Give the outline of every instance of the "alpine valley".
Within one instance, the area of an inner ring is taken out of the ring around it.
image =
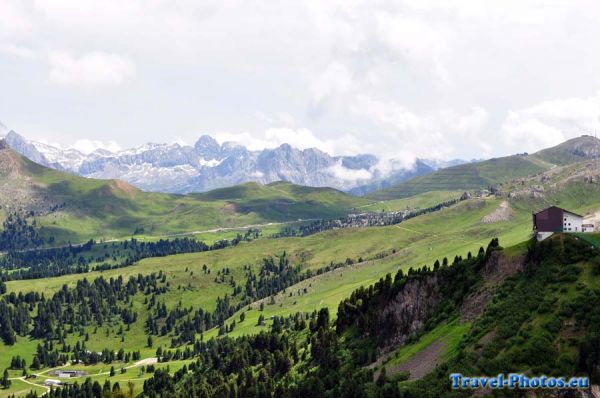
[[[0,144],[0,389],[0,397],[98,398],[109,397],[332,398],[547,397],[597,397],[600,373],[600,233],[592,230],[600,224],[600,140],[585,134],[544,150],[443,167],[422,166],[395,180],[364,179],[364,196],[356,196],[334,188],[355,189],[362,185],[335,185],[328,171],[337,166],[362,172],[374,170],[375,156],[332,157],[316,150],[299,151],[288,146],[257,152],[202,136],[195,146],[153,145],[116,153],[97,151],[89,155],[27,141],[7,130]],[[453,390],[449,377],[452,373],[493,376],[513,372],[551,377],[576,377],[589,382],[581,388],[564,388],[553,392],[498,389]],[[532,232],[532,214],[548,208],[564,211],[590,229],[583,232],[559,228],[539,242]],[[185,192],[225,186],[200,193],[147,192],[151,190]],[[131,184],[115,177],[129,176]]]

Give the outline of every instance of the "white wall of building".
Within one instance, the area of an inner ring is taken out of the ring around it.
[[[537,232],[536,235],[537,240],[540,241],[541,241],[553,235],[555,233],[551,232]]]
[[[579,216],[567,212],[563,212],[563,232],[584,232],[582,227],[583,223],[583,218]]]

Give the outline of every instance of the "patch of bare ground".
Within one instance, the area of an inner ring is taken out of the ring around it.
[[[232,203],[228,203],[224,205],[221,210],[223,214],[233,214],[237,212],[238,210],[236,204]]]
[[[391,375],[403,372],[409,372],[409,376],[408,380],[418,380],[430,373],[435,369],[437,365],[441,363],[441,356],[446,348],[446,343],[442,340],[438,340],[436,341],[417,353],[411,358],[401,364],[392,366],[386,366],[386,374]],[[375,380],[379,376],[380,370],[374,373]]]
[[[491,213],[483,217],[481,221],[483,223],[494,223],[498,222],[507,221],[511,219],[513,215],[513,212],[508,202],[503,200],[498,207]]]
[[[134,198],[137,192],[138,192],[137,188],[136,188],[130,184],[122,180],[115,180],[112,185],[115,189],[124,193],[130,198]]]

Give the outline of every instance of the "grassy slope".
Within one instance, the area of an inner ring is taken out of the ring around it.
[[[538,152],[533,156],[547,162],[559,165],[565,165],[582,161],[593,158],[600,150],[600,140],[591,136],[581,136],[569,140],[554,147],[545,149]]]
[[[214,282],[216,271],[225,267],[231,268],[235,279],[240,283],[243,279],[242,266],[248,264],[255,266],[266,255],[276,255],[285,250],[292,255],[294,262],[303,264],[303,268],[319,268],[333,261],[342,261],[346,258],[371,258],[380,253],[387,253],[387,258],[368,261],[312,278],[288,289],[284,294],[276,295],[275,304],[270,305],[268,299],[263,313],[267,319],[273,315],[288,315],[300,311],[311,311],[327,305],[334,315],[338,302],[359,286],[371,284],[388,272],[430,264],[438,258],[475,251],[492,237],[499,236],[502,245],[507,246],[524,241],[530,234],[530,212],[553,202],[580,213],[599,209],[600,205],[600,185],[576,183],[567,190],[547,194],[543,199],[514,199],[510,201],[514,212],[512,220],[491,224],[480,224],[481,218],[494,210],[500,203],[499,199],[469,200],[449,209],[412,219],[397,226],[329,231],[305,238],[265,239],[243,244],[238,247],[214,252],[182,255],[144,260],[132,267],[102,273],[107,277],[120,275],[127,276],[139,273],[145,274],[162,270],[167,272],[172,291],[163,296],[170,309],[181,299],[187,305],[200,306],[209,310],[214,308],[216,297],[231,291],[230,286]],[[89,348],[124,347],[128,350],[141,349],[142,357],[151,356],[155,350],[145,347],[146,340],[143,332],[144,309],[140,298],[134,305],[139,313],[138,322],[126,333],[124,344],[116,334],[118,323],[109,328],[108,337],[103,326],[91,340]],[[8,282],[8,291],[22,291],[37,290],[49,293],[58,289],[65,283],[74,283],[82,275],[69,275],[64,277],[30,281]],[[21,338],[16,346],[10,347],[0,346],[0,369],[17,353],[30,359],[37,342],[28,342]],[[238,323],[232,335],[254,333],[262,329],[256,325],[260,313],[256,302],[246,314],[246,321]],[[242,187],[243,192],[219,193],[220,198],[207,198],[241,203],[254,187]],[[293,195],[294,187],[289,184],[271,184],[263,195]],[[168,345],[170,337],[156,339],[154,347]],[[202,275],[202,263],[211,267],[211,275]],[[192,200],[202,200],[201,195],[195,195]],[[92,278],[100,274],[89,273],[86,277]],[[70,336],[68,341],[75,342],[76,336]],[[217,335],[214,329],[206,337]]]
[[[516,155],[492,159],[476,163],[472,163],[441,169],[433,173],[410,180],[385,190],[374,192],[366,197],[376,200],[388,200],[409,197],[427,192],[434,191],[471,190],[509,181],[515,178],[528,176],[548,169],[549,166],[541,164],[540,160],[533,160],[527,156]]]
[[[459,346],[466,346],[468,350],[475,350],[478,356],[481,356],[482,347],[498,344],[499,339],[492,332],[474,343],[467,339],[473,325],[469,323],[461,324],[455,317],[450,320],[441,323],[431,330],[425,333],[415,342],[399,347],[388,355],[384,365],[398,365],[409,360],[432,344],[441,341],[446,342],[446,348],[440,359],[444,361],[452,359],[456,354]],[[585,289],[598,289],[600,285],[600,277],[593,272],[592,265],[587,261],[581,261],[573,266],[580,271],[578,276],[572,280],[562,278],[558,281],[560,289],[556,286],[546,285],[544,289],[544,301],[552,304],[549,310],[528,313],[527,320],[520,329],[519,335],[542,336],[548,336],[547,327],[549,321],[553,319],[552,311],[562,308]],[[576,348],[570,346],[562,337],[570,335],[573,331],[568,321],[560,324],[557,346],[561,349],[561,357],[576,360]],[[522,338],[517,338],[509,341],[508,347],[496,353],[497,357],[504,355],[514,357],[514,352],[521,348],[526,340]],[[572,234],[591,243],[600,248],[599,234]],[[525,242],[505,250],[506,255],[513,255],[518,252],[524,253],[526,249]],[[492,301],[494,307],[500,306],[506,295],[500,294],[498,299]],[[551,238],[560,241],[567,240],[569,236],[560,236]],[[481,332],[474,329],[472,333],[481,337]],[[557,269],[563,271],[567,268],[563,265]],[[495,327],[499,328],[504,325],[499,322]],[[523,276],[517,276],[517,280],[522,280]],[[495,345],[490,351],[497,349]],[[543,263],[541,267],[546,267]]]
[[[480,220],[499,206],[500,199],[478,200],[474,199],[442,211],[415,218],[395,226],[358,229],[333,230],[303,238],[263,239],[219,251],[146,259],[133,266],[116,270],[89,273],[84,276],[91,279],[99,275],[107,277],[122,275],[127,277],[141,272],[145,274],[162,270],[167,271],[172,287],[192,285],[192,290],[182,292],[175,290],[168,294],[172,303],[181,295],[185,301],[211,309],[217,296],[221,296],[230,290],[228,286],[213,282],[216,271],[228,266],[238,282],[243,280],[242,266],[249,264],[256,266],[264,256],[281,254],[285,250],[291,255],[294,262],[303,264],[304,269],[316,269],[327,265],[332,261],[343,261],[347,258],[360,258],[371,259],[380,252],[390,255],[380,260],[372,260],[300,283],[302,289],[305,284],[312,284],[308,294],[297,297],[278,298],[283,306],[267,306],[271,315],[317,308],[321,302],[335,307],[341,298],[361,284],[368,284],[386,273],[401,267],[420,266],[433,263],[435,259],[476,250],[487,243],[491,237],[499,236],[504,245],[515,244],[526,239],[530,233],[530,210],[545,206],[544,200],[519,200],[512,203],[515,213],[510,221],[482,225]],[[26,291],[32,289],[49,293],[58,289],[65,283],[73,283],[83,275],[68,275],[56,278],[8,282],[8,291]],[[600,195],[595,195],[596,191],[590,191],[595,185],[581,186],[589,194],[582,193],[575,198],[566,194],[555,195],[557,199],[564,207],[583,212],[600,207]],[[209,276],[201,273],[202,264],[207,264],[213,273]],[[391,255],[393,248],[397,252]]]
[[[337,217],[348,213],[352,208],[369,204],[369,200],[350,196],[334,189],[301,187],[288,183],[277,183],[264,186],[254,183],[249,183],[226,189],[195,195],[176,195],[143,192],[119,180],[94,180],[63,173],[39,165],[17,154],[16,161],[20,163],[21,174],[13,182],[19,184],[26,180],[39,184],[36,193],[42,200],[49,200],[58,204],[66,203],[63,209],[38,218],[44,236],[54,236],[57,242],[66,241],[78,242],[93,238],[113,238],[131,235],[137,227],[142,227],[146,235],[161,235],[206,230],[218,227],[234,227],[272,222],[292,221],[301,219]]]
[[[437,213],[413,219],[397,226],[362,229],[349,229],[330,231],[304,238],[263,239],[219,251],[146,259],[133,266],[104,272],[93,272],[85,275],[89,280],[100,275],[108,277],[121,275],[125,278],[134,275],[165,271],[172,290],[160,297],[172,309],[180,299],[184,304],[214,310],[216,298],[232,291],[230,285],[214,282],[218,270],[229,267],[236,281],[243,281],[243,266],[249,264],[256,268],[263,256],[280,254],[285,250],[291,254],[294,262],[302,262],[304,268],[320,268],[332,261],[342,261],[346,258],[369,257],[396,249],[397,253],[380,260],[371,260],[319,276],[288,289],[295,292],[293,297],[281,294],[277,296],[275,305],[266,305],[265,316],[290,314],[299,311],[311,311],[326,305],[335,312],[338,302],[361,284],[369,284],[383,275],[400,267],[420,266],[432,262],[437,258],[476,250],[497,235],[508,241],[519,242],[528,236],[528,226],[519,223],[479,224],[479,219],[499,205],[496,200],[473,201]],[[151,355],[153,351],[146,348],[143,323],[146,318],[140,297],[136,305],[139,309],[138,320],[125,335],[125,342],[121,343],[117,333],[118,327],[116,323],[107,337],[103,328],[88,342],[91,349],[100,349],[108,346],[141,349],[144,354]],[[66,283],[73,284],[83,275],[67,275],[60,277],[8,283],[8,291],[27,291],[34,290],[50,294]],[[29,359],[37,343],[20,338],[17,345],[10,347],[0,346],[0,370],[13,356],[22,351]],[[246,321],[236,327],[233,334],[250,333],[260,330],[255,325],[259,314],[256,309],[248,312]],[[156,346],[169,344],[170,337],[156,339]],[[202,264],[207,264],[211,270],[211,275],[202,274]],[[308,291],[298,296],[297,291],[305,287]]]
[[[456,199],[460,197],[463,191],[431,191],[412,196],[407,198],[377,201],[377,202],[363,206],[358,209],[361,211],[396,211],[408,209],[428,208],[449,200]]]

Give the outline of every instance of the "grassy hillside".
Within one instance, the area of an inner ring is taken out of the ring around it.
[[[492,237],[498,235],[508,242],[519,242],[529,235],[528,215],[518,216],[519,222],[481,225],[480,219],[497,208],[499,200],[468,200],[457,206],[411,220],[396,226],[375,228],[334,230],[304,238],[262,239],[219,251],[146,259],[134,265],[115,270],[7,283],[8,293],[36,291],[49,297],[66,285],[72,287],[84,277],[90,281],[99,276],[106,278],[128,277],[165,271],[170,288],[158,298],[170,310],[176,308],[180,301],[187,306],[213,311],[219,298],[232,294],[233,289],[229,282],[216,280],[217,275],[227,269],[228,276],[242,286],[245,280],[245,267],[249,266],[256,272],[264,256],[280,256],[285,250],[294,264],[300,265],[303,270],[315,270],[327,266],[332,262],[345,262],[349,257],[354,264],[310,278],[291,287],[269,299],[264,299],[264,309],[260,312],[260,301],[234,314],[225,324],[237,321],[236,328],[226,336],[241,336],[269,330],[271,320],[264,326],[257,326],[260,314],[269,320],[274,316],[287,316],[300,312],[309,312],[322,307],[329,307],[333,315],[339,302],[357,288],[374,282],[387,272],[417,267],[457,253],[475,252]],[[114,319],[98,328],[92,325],[85,327],[83,331],[67,335],[66,342],[72,346],[87,333],[92,337],[86,343],[88,348],[94,351],[110,347],[114,349],[140,350],[143,359],[154,356],[157,347],[170,347],[172,334],[154,336],[153,348],[147,347],[145,321],[149,313],[144,302],[146,296],[139,294],[132,297],[131,306],[138,314],[138,320],[127,329],[120,320]],[[0,343],[0,370],[7,366],[14,355],[22,355],[30,363],[40,340],[18,337],[16,345],[8,346]],[[107,377],[113,381],[134,378],[139,392],[142,382],[152,374],[139,374],[140,366],[128,370],[126,374],[112,377],[106,374],[93,377],[103,382]],[[105,365],[100,369],[80,366],[69,367],[95,373],[108,371],[109,366]],[[205,339],[218,335],[216,328],[204,334]],[[210,274],[203,273],[202,268],[205,263],[210,270]],[[244,322],[238,322],[243,311],[245,318]],[[19,381],[14,387],[23,387]],[[170,365],[176,369],[177,361]],[[11,372],[17,377],[18,371]]]
[[[545,149],[531,155],[523,154],[491,159],[485,161],[460,165],[439,170],[433,173],[410,180],[387,189],[375,192],[366,197],[376,200],[388,200],[409,197],[432,191],[465,190],[473,190],[509,182],[512,180],[530,176],[551,169],[556,165],[563,166],[600,157],[600,140],[590,136],[581,136],[567,141],[554,147]]]
[[[126,277],[164,270],[173,289],[163,297],[169,308],[180,299],[192,306],[213,310],[218,298],[231,293],[231,286],[214,280],[214,273],[227,268],[237,283],[244,283],[244,266],[250,265],[255,269],[265,256],[277,256],[286,251],[294,262],[306,270],[316,270],[335,262],[344,262],[349,257],[355,264],[308,279],[275,296],[273,300],[265,300],[265,309],[259,312],[259,302],[231,317],[236,320],[243,311],[248,322],[238,324],[231,334],[233,336],[257,332],[264,329],[256,324],[260,313],[266,317],[283,316],[324,306],[334,309],[340,301],[359,286],[375,282],[385,273],[429,263],[442,258],[475,251],[496,235],[507,244],[516,244],[530,236],[530,206],[542,207],[545,202],[517,201],[512,203],[515,213],[509,221],[485,224],[480,221],[497,208],[502,200],[496,199],[479,200],[473,199],[452,208],[410,220],[396,226],[359,229],[347,229],[331,231],[304,238],[267,239],[242,244],[237,247],[213,252],[180,255],[142,260],[137,264],[121,269],[84,274],[89,281],[101,275],[107,278],[121,276]],[[83,275],[69,275],[55,278],[8,282],[8,292],[26,291],[32,289],[49,295],[61,288],[65,283],[73,286]],[[600,208],[596,195],[582,195],[590,200],[582,206],[565,198],[562,203],[577,211]],[[143,349],[144,341],[134,336],[144,333],[136,327],[125,333],[127,345]],[[203,264],[207,264],[213,273],[206,275],[200,271]],[[98,349],[108,342],[100,338],[96,342]],[[129,343],[130,338],[139,341],[139,345]],[[216,328],[206,336],[217,335]],[[168,345],[168,336],[164,343]]]
[[[581,164],[550,168],[541,158],[520,156],[500,159],[476,170],[480,179],[512,171],[510,166],[522,161],[525,168],[550,170],[534,177],[508,181],[500,186],[504,196],[465,200],[454,206],[391,226],[332,230],[301,238],[260,239],[217,251],[149,258],[120,269],[39,279],[7,282],[4,297],[19,297],[19,293],[36,292],[47,297],[81,286],[83,277],[90,282],[100,276],[110,281],[160,274],[157,290],[141,289],[127,294],[114,302],[120,311],[135,311],[138,319],[128,324],[119,316],[105,316],[101,322],[82,325],[54,324],[54,329],[60,329],[62,337],[52,340],[56,347],[67,352],[82,341],[90,351],[112,350],[139,351],[142,359],[154,358],[157,348],[182,351],[197,345],[174,343],[188,317],[198,310],[218,312],[226,296],[233,307],[241,302],[250,281],[265,277],[276,291],[230,312],[223,324],[193,335],[197,342],[223,334],[219,340],[227,345],[230,338],[251,336],[270,331],[277,318],[289,320],[300,314],[310,322],[313,311],[328,307],[331,321],[335,320],[337,306],[358,288],[378,282],[385,274],[422,268],[446,257],[474,255],[494,237],[498,237],[503,246],[519,245],[531,236],[531,212],[553,203],[588,216],[600,212],[600,188],[593,169]],[[360,211],[398,210],[408,207],[421,207],[460,195],[461,191],[432,191],[409,198],[375,203],[369,200],[353,198],[331,189],[298,187],[288,183],[248,184],[201,194],[182,196],[144,193],[118,181],[87,180],[46,169],[10,154],[10,166],[0,158],[0,170],[5,170],[4,180],[20,181],[31,192],[43,192],[47,203],[67,205],[35,218],[42,224],[42,232],[67,238],[89,236],[100,237],[120,233],[127,235],[135,228],[143,228],[145,236],[165,233],[195,231],[229,225],[234,226],[317,217],[330,217],[356,209]],[[437,323],[406,345],[397,348],[385,363],[400,367],[411,361],[418,361],[420,353],[434,351],[445,361],[451,361],[462,348],[463,335],[471,334],[477,322],[461,322],[454,316]],[[138,393],[152,374],[142,371],[143,364],[131,359],[122,363],[85,365],[69,364],[66,369],[83,369],[97,381],[120,381],[122,389],[130,379]],[[17,335],[15,344],[0,343],[0,371],[10,365],[13,356],[20,355],[30,364],[38,346],[45,340],[29,337],[29,332]],[[298,356],[307,358],[294,362],[293,370],[302,373],[304,365],[315,367],[307,341],[313,331],[298,329],[292,340],[298,343]],[[569,296],[581,282],[586,286],[597,286],[597,278],[585,264],[578,276],[566,289]],[[284,255],[291,263],[286,280],[276,271],[264,269],[265,258],[273,257],[276,264]],[[9,370],[14,383],[9,390],[0,390],[0,396],[27,389],[26,381],[19,379],[21,370]],[[152,333],[152,344],[148,344],[148,321],[149,317],[157,319],[159,329],[172,321],[176,327],[166,332]],[[183,317],[173,320],[157,315],[157,301],[169,312],[183,312]],[[169,362],[170,373],[190,365],[190,360],[177,359]],[[231,236],[231,231],[198,233],[209,240]],[[43,393],[41,384],[48,375],[45,366],[31,388]],[[35,318],[38,310],[36,304],[20,309]],[[521,244],[507,252],[518,255],[526,248]],[[598,242],[597,235],[586,235],[591,244]],[[118,369],[114,376],[109,375],[110,365]],[[120,374],[119,367],[128,368]],[[166,370],[166,364],[156,365]]]
[[[533,155],[546,162],[558,165],[565,165],[575,163],[600,157],[600,140],[594,137],[587,135],[585,135],[580,137],[574,138],[567,141],[554,147],[542,150]]]
[[[371,211],[377,212],[382,211],[397,211],[409,209],[422,209],[435,206],[435,205],[446,202],[450,200],[460,198],[464,191],[431,191],[405,198],[400,199],[382,200],[370,204],[362,206],[357,210],[366,212]]]
[[[547,168],[533,161],[526,156],[516,155],[507,157],[491,159],[482,162],[465,164],[438,170],[433,173],[413,179],[385,190],[374,192],[366,197],[375,200],[388,200],[409,197],[432,191],[443,191],[472,190],[486,187],[509,181],[515,178],[523,177],[543,171]]]
[[[56,171],[36,164],[9,149],[0,149],[0,175],[4,176],[0,184],[0,199],[3,203],[3,214],[9,211],[32,211],[41,227],[41,235],[55,237],[57,242],[71,241],[78,242],[93,238],[112,238],[132,235],[137,230],[139,234],[153,236],[207,230],[219,227],[232,227],[273,222],[295,221],[301,219],[338,217],[347,214],[352,208],[368,204],[369,200],[352,197],[334,189],[301,187],[286,183],[277,183],[266,186],[252,183],[198,195],[175,195],[143,192],[120,180],[97,180],[84,178]]]
[[[225,391],[234,391],[240,396],[260,396],[373,397],[432,398],[462,396],[485,396],[489,390],[481,389],[456,391],[451,388],[449,374],[488,375],[516,372],[549,377],[589,377],[592,383],[598,382],[600,312],[597,303],[600,298],[600,251],[573,236],[560,235],[536,245],[522,244],[504,251],[494,239],[485,250],[474,256],[455,260],[452,265],[421,269],[407,273],[388,274],[369,287],[355,290],[350,298],[339,305],[336,322],[331,322],[331,311],[322,309],[300,322],[282,326],[280,318],[274,318],[272,328],[252,337],[214,339],[198,345],[199,366],[191,366],[173,375],[157,372],[151,376],[135,369],[136,377],[120,374],[109,377],[101,366],[90,367],[91,379],[100,383],[131,380],[134,389],[139,379],[145,380],[144,391],[149,396],[218,396]],[[515,390],[494,391],[494,396],[505,397],[515,396]],[[171,363],[174,369],[181,369],[184,362],[177,360]],[[578,396],[575,390],[566,395]]]
[[[406,384],[406,390],[421,391],[422,396],[451,396],[447,380],[449,372],[457,372],[465,374],[495,374],[499,372],[528,371],[533,375],[544,374],[550,376],[587,376],[596,384],[600,376],[597,366],[599,357],[597,349],[598,339],[597,330],[599,326],[597,304],[600,291],[600,263],[599,248],[593,249],[569,235],[554,237],[538,245],[526,266],[531,271],[516,274],[498,287],[492,299],[486,302],[485,310],[459,338],[459,349],[444,359],[447,363],[414,385]],[[418,341],[437,341],[434,329]],[[460,326],[455,320],[440,326],[452,330]],[[405,347],[399,350],[399,357]]]

